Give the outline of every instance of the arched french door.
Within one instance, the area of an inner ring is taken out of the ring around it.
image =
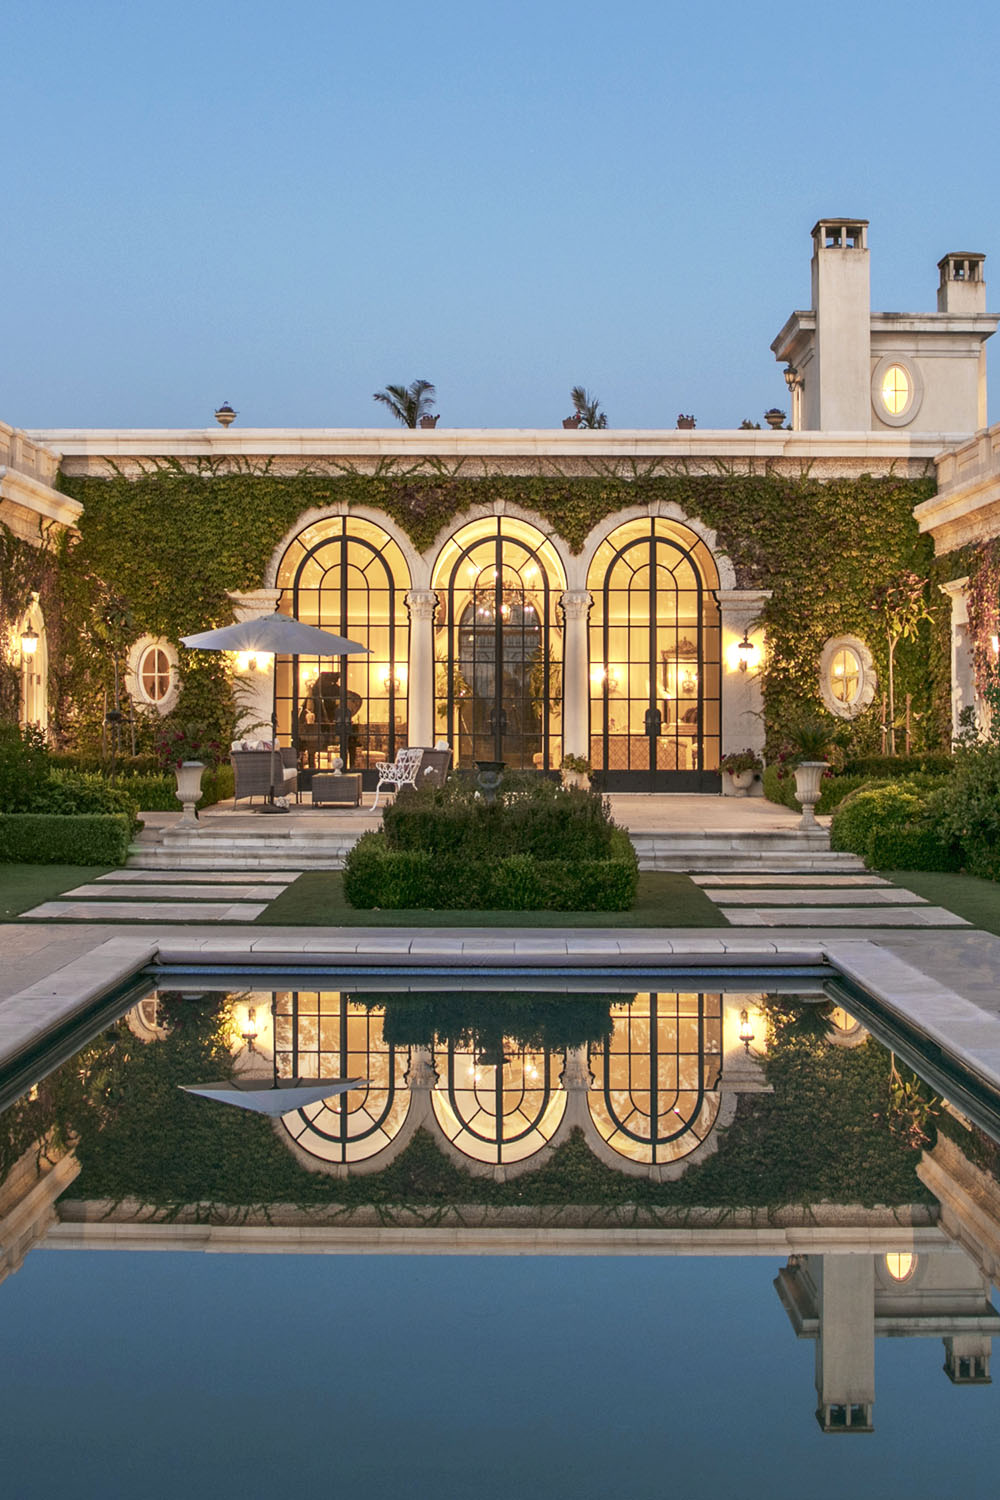
[[[279,568],[277,582],[283,593],[278,607],[296,618],[368,646],[369,656],[278,658],[277,667],[279,730],[297,745],[302,759],[309,768],[324,769],[339,755],[345,767],[362,773],[365,786],[376,784],[376,762],[394,759],[397,750],[408,743],[407,698],[409,627],[405,598],[411,579],[400,547],[380,527],[362,518],[333,517],[311,525],[289,546]]]
[[[594,601],[590,621],[591,764],[601,786],[610,791],[720,791],[721,641],[717,570],[706,545],[684,526],[658,518],[643,518],[616,529],[597,549],[588,573],[588,588]]]
[[[562,705],[562,633],[555,611],[565,583],[555,549],[535,527],[512,518],[493,517],[466,526],[444,547],[433,576],[438,602],[435,638],[435,719],[437,736],[449,739],[458,765],[470,767],[478,760],[502,761],[512,769],[557,769],[560,756]]]

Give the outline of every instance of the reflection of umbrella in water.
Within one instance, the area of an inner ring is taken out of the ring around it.
[[[182,638],[182,643],[191,649],[283,655],[308,655],[324,657],[344,657],[350,654],[369,653],[366,646],[299,621],[282,613],[271,614]],[[273,676],[271,782],[266,811],[278,811],[275,804],[277,720],[277,674],[275,669]]]
[[[212,1099],[272,1117],[279,1117],[313,1103],[362,1087],[368,1082],[364,1079],[326,1079],[303,1084],[299,1080],[286,1085],[276,1083],[272,1086],[260,1088],[244,1085],[231,1080],[179,1087],[190,1094]]]

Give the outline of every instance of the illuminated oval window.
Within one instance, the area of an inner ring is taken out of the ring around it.
[[[912,1253],[891,1252],[885,1255],[885,1266],[890,1277],[897,1282],[903,1282],[909,1280],[914,1274],[917,1264],[917,1256]]]
[[[849,706],[853,705],[859,693],[862,679],[862,667],[856,654],[850,647],[843,647],[835,653],[830,670],[830,680],[831,692],[837,701]]]
[[[823,701],[828,710],[839,718],[853,720],[871,704],[875,695],[876,677],[872,655],[865,643],[854,636],[839,636],[826,641],[820,660],[819,685]]]
[[[911,386],[907,371],[900,364],[892,364],[884,373],[881,384],[881,395],[884,406],[890,415],[897,416],[902,414],[910,400]]]
[[[134,643],[128,654],[126,675],[127,689],[132,700],[141,707],[154,709],[158,714],[167,714],[172,708],[178,698],[180,683],[176,648],[164,638],[146,635]]]
[[[145,651],[140,661],[138,676],[139,685],[143,696],[151,703],[159,703],[168,693],[171,681],[171,663],[165,650],[160,646],[151,646]]]

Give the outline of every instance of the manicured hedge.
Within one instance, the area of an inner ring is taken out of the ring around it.
[[[442,788],[405,789],[386,810],[382,824],[392,849],[421,850],[437,854],[460,853],[472,860],[519,854],[542,859],[598,859],[607,856],[614,826],[603,798],[581,789],[564,787],[553,781],[515,773],[506,776],[495,802],[491,804],[478,795],[473,782],[454,777]]]
[[[941,832],[934,815],[933,797],[929,798],[924,790],[908,781],[870,788],[853,794],[834,814],[831,828],[830,849],[860,854],[870,868],[907,870],[954,871],[960,867],[959,851]]]
[[[344,890],[348,901],[357,908],[420,909],[615,911],[629,910],[634,900],[638,876],[637,860],[627,833],[613,829],[610,854],[604,858],[546,859],[523,853],[468,858],[464,853],[392,848],[385,832],[365,833],[348,855],[344,872]]]
[[[40,813],[0,814],[0,863],[95,865],[115,866],[124,864],[127,857],[131,834],[131,819],[126,813],[110,813],[71,815]]]

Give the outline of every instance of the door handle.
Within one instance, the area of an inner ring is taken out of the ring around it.
[[[660,711],[655,708],[649,708],[645,714],[645,733],[649,736],[659,736],[662,729],[662,716]]]

